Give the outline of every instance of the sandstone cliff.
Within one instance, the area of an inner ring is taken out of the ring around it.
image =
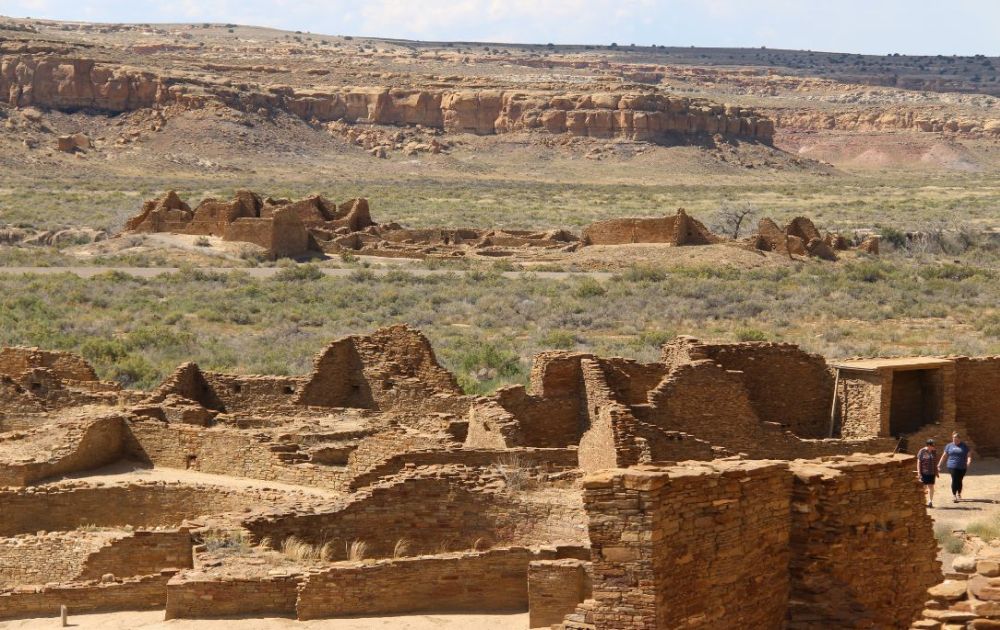
[[[537,130],[558,134],[657,141],[672,135],[703,133],[770,141],[775,127],[769,119],[741,107],[651,92],[559,93],[542,91],[411,89],[379,87],[347,87],[326,91],[298,91],[288,86],[236,87],[186,76],[168,77],[137,69],[51,54],[11,54],[0,57],[0,98],[15,107],[38,106],[62,110],[92,109],[117,113],[172,103],[201,108],[214,102],[245,111],[284,110],[307,120],[394,125],[420,125],[452,132],[494,134]]]

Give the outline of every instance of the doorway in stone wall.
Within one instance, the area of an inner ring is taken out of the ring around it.
[[[891,400],[889,426],[891,436],[899,436],[915,432],[927,424],[939,422],[942,414],[942,374],[940,369],[922,369],[920,370],[894,370],[892,376]]]

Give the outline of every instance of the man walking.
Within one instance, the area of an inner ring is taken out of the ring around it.
[[[937,466],[935,462],[936,458],[936,449],[934,439],[928,439],[925,446],[917,453],[917,475],[920,481],[924,485],[928,498],[927,507],[933,508],[934,486],[937,478],[940,474]]]

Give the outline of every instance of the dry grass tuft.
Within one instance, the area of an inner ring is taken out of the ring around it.
[[[346,546],[347,555],[349,560],[356,561],[364,560],[367,552],[367,542],[356,540]]]

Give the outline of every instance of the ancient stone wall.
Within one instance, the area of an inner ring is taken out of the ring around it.
[[[322,509],[293,510],[252,517],[243,523],[256,542],[267,538],[275,548],[291,536],[313,545],[330,544],[333,559],[346,559],[351,544],[357,540],[366,543],[368,557],[391,557],[398,542],[405,541],[410,554],[433,553],[443,550],[471,549],[498,544],[547,544],[556,541],[572,544],[584,544],[583,509],[571,491],[552,490],[535,496],[535,492],[498,491],[504,484],[501,470],[478,470],[454,465],[412,470],[361,490],[342,503]],[[521,470],[513,471],[520,478]]]
[[[191,537],[187,531],[167,530],[163,531],[138,531],[131,533],[104,531],[51,532],[41,535],[23,535],[10,538],[0,538],[0,588],[66,582],[97,580],[108,574],[123,577],[156,574],[167,568],[188,568],[192,566]]]
[[[914,462],[911,457],[886,455],[834,458],[824,461],[794,462],[790,465],[793,476],[790,547],[792,584],[787,627],[792,630],[830,628],[908,628],[926,600],[926,589],[941,578],[931,519],[924,507],[924,493],[914,478]]]
[[[582,236],[584,242],[591,245],[613,245],[635,243],[660,243],[678,246],[685,245],[704,245],[719,242],[720,238],[713,234],[700,222],[686,214],[683,209],[679,209],[676,215],[652,218],[627,218],[606,220],[594,223],[584,229]]]
[[[565,618],[567,630],[615,630],[696,627],[735,628],[908,628],[926,598],[925,591],[941,575],[930,518],[923,507],[924,495],[913,477],[914,460],[910,456],[883,454],[835,457],[789,463],[723,460],[666,467],[646,466],[595,473],[584,480],[584,501],[590,519],[593,595]]]
[[[91,365],[81,357],[72,353],[42,350],[38,348],[12,347],[2,347],[0,351],[0,373],[12,377],[18,377],[32,369],[43,368],[50,370],[55,377],[63,380],[80,381],[98,381],[96,373]]]
[[[297,607],[299,620],[305,620],[336,616],[400,614],[421,612],[520,611],[528,608],[528,565],[535,559],[555,556],[554,552],[533,552],[523,547],[378,561],[371,563],[345,563],[307,575],[299,590]]]
[[[48,531],[71,530],[90,525],[105,527],[128,525],[135,527],[178,526],[186,519],[238,510],[255,505],[259,498],[255,493],[204,485],[187,485],[176,483],[146,483],[134,482],[128,484],[81,487],[68,486],[36,487],[0,491],[0,503],[4,508],[0,515],[0,536],[11,536],[43,530]]]
[[[296,608],[297,588],[301,577],[297,575],[281,575],[262,578],[241,578],[237,577],[215,578],[199,573],[186,572],[173,577],[165,586],[166,606],[165,619],[229,617],[248,615],[293,615]]]
[[[992,456],[1000,455],[1000,357],[990,357],[974,358],[961,357],[955,359],[955,388],[956,418],[967,427],[970,437],[974,440],[981,455]]]
[[[57,423],[32,429],[23,434],[11,436],[0,435],[0,459],[9,454],[14,460],[0,464],[0,486],[24,486],[32,482],[68,473],[98,468],[118,460],[123,455],[124,435],[124,420],[122,416],[113,415],[90,419],[84,419]],[[31,449],[33,456],[29,456],[29,450],[37,441],[49,445]]]
[[[439,365],[428,340],[420,332],[403,325],[396,325],[377,330],[369,335],[355,335],[335,341],[316,357],[313,371],[297,399],[298,404],[307,405],[341,407],[353,406],[386,410],[400,407],[467,411],[467,404],[454,376]]]
[[[410,451],[391,456],[380,464],[353,478],[350,484],[351,489],[363,488],[382,479],[399,473],[408,468],[428,466],[460,464],[469,467],[487,467],[511,463],[535,476],[572,470],[578,465],[576,448],[527,448],[493,449],[452,448],[445,450]]]
[[[137,420],[129,423],[129,438],[127,442],[127,451],[131,459],[161,467],[196,470],[201,472],[336,489],[344,489],[350,478],[343,468],[319,465],[303,466],[282,459],[284,446],[276,442],[262,441],[248,431],[220,428],[205,428],[176,424],[169,424],[154,420]]]
[[[566,615],[572,613],[580,603],[592,596],[592,585],[589,573],[590,565],[588,561],[573,559],[562,559],[558,560],[538,560],[530,562],[528,570],[529,628],[548,628],[561,623]]]
[[[774,462],[718,461],[710,463],[675,467],[616,470],[592,474],[584,483],[592,549],[593,595],[566,618],[566,628],[618,630],[694,627],[742,628],[781,628],[789,593],[788,561],[790,476],[785,466]]]
[[[822,356],[804,352],[794,344],[762,343],[737,343],[733,344],[701,344],[697,347],[709,358],[718,363],[726,370],[743,372],[741,376],[752,406],[761,420],[780,424],[800,437],[811,438],[829,437],[829,425],[832,401],[833,379]]]
[[[94,552],[87,557],[81,572],[75,579],[82,580],[97,580],[109,574],[119,577],[125,577],[154,574],[166,569],[184,569],[193,567],[192,542],[190,533],[185,529],[176,530],[136,531],[128,535],[117,538]]]
[[[167,601],[166,583],[175,572],[165,571],[159,574],[136,577],[108,583],[90,582],[63,584],[0,593],[0,618],[34,617],[38,616],[55,617],[58,613],[61,605],[66,605],[71,615],[98,612],[129,610],[161,609]]]

